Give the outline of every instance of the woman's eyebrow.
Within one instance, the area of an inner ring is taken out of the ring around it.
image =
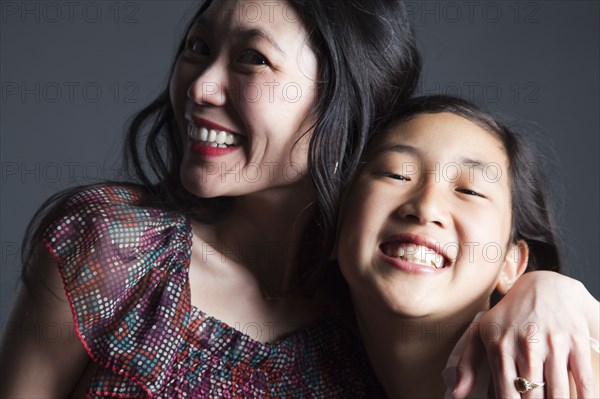
[[[240,27],[233,30],[233,35],[237,37],[243,37],[254,38],[259,37],[267,41],[280,53],[285,56],[285,53],[270,34],[265,31],[261,29],[255,28],[246,28]]]
[[[238,37],[243,37],[254,38],[259,37],[267,41],[280,53],[285,57],[285,53],[283,50],[278,44],[274,38],[267,32],[261,29],[257,28],[251,28],[237,27],[233,32],[233,36]],[[195,19],[194,24],[198,24],[201,28],[205,29],[207,24],[209,20],[203,15],[200,15]]]

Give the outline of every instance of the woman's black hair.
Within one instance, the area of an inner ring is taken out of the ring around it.
[[[461,116],[485,129],[501,141],[508,157],[511,195],[512,217],[510,242],[515,243],[519,240],[525,241],[529,247],[529,258],[527,271],[538,270],[549,270],[560,272],[562,268],[562,261],[560,253],[560,240],[547,189],[548,185],[537,154],[527,140],[500,121],[471,102],[456,97],[441,95],[415,97],[405,103],[381,122],[374,131],[370,140],[387,131],[394,126],[407,121],[421,114],[450,113]]]
[[[319,259],[314,249],[326,251],[332,247],[334,238],[333,234],[341,189],[356,169],[374,120],[387,113],[412,94],[419,80],[421,61],[403,2],[396,0],[286,0],[298,14],[308,32],[309,42],[319,61],[317,88],[316,120],[310,141],[308,163],[316,199],[316,213],[308,229],[314,233],[306,244],[314,255],[302,260],[309,263]],[[187,213],[206,222],[214,221],[228,211],[230,199],[222,197],[215,199],[199,199],[185,190],[180,181],[180,161],[182,157],[182,142],[177,127],[167,84],[159,96],[132,119],[126,135],[125,157],[135,180],[145,194],[148,204]],[[27,266],[32,247],[39,239],[48,223],[61,213],[65,200],[83,187],[76,187],[49,198],[34,216],[25,233],[22,248],[23,263]],[[205,0],[187,27],[186,33],[214,1]],[[185,37],[180,44],[169,72],[169,82],[173,75],[175,64],[185,45]]]

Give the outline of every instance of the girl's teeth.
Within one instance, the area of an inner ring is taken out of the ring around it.
[[[229,133],[226,137],[225,144],[229,145],[233,144],[234,140],[234,135]]]
[[[438,253],[427,247],[409,243],[403,243],[398,245],[386,246],[385,251],[388,256],[392,256],[403,259],[408,262],[416,263],[435,268],[443,268],[444,264],[444,257]]]

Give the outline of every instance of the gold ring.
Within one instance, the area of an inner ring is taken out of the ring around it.
[[[530,391],[538,387],[542,387],[546,384],[543,382],[532,382],[522,377],[517,377],[515,380],[515,386],[518,392],[521,393],[525,393]]]

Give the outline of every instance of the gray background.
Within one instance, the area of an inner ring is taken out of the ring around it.
[[[1,185],[0,224],[1,228],[0,313],[3,326],[13,299],[20,266],[18,254],[21,236],[30,217],[45,198],[59,190],[75,184],[101,181],[118,175],[117,161],[125,123],[132,114],[155,97],[166,82],[168,67],[186,20],[196,6],[194,1],[88,1],[80,2],[2,1],[1,6]],[[542,147],[558,205],[558,218],[568,249],[569,275],[581,280],[597,299],[600,295],[599,254],[599,62],[599,3],[595,1],[457,1],[410,1],[408,6],[417,31],[425,62],[424,79],[420,89],[422,93],[458,94],[475,101],[512,120],[531,133]]]

